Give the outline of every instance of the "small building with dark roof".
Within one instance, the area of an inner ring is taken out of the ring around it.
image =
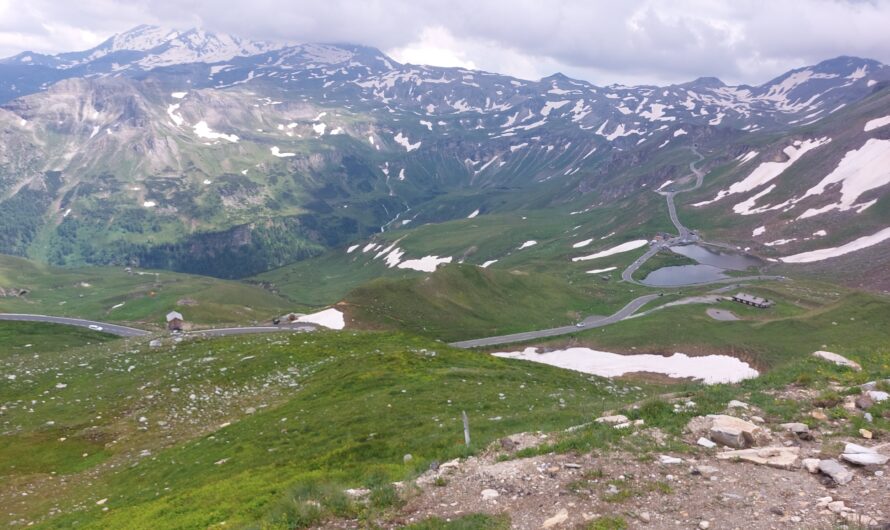
[[[166,315],[167,329],[170,331],[181,331],[183,327],[184,320],[182,314],[176,311],[171,311]]]
[[[732,301],[759,308],[768,308],[774,305],[773,301],[760,297],[745,293],[737,293],[731,297]]]

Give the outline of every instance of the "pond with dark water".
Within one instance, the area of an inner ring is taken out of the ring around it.
[[[641,283],[656,287],[674,287],[704,283],[729,278],[725,273],[726,270],[743,271],[753,267],[759,267],[765,263],[759,259],[752,256],[725,250],[697,245],[671,246],[671,251],[694,260],[698,263],[694,265],[668,266],[658,269],[650,273]]]

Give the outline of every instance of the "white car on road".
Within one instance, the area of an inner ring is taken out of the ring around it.
[[[87,327],[90,329],[96,331],[102,331],[103,329],[103,327],[93,324],[92,324]]]

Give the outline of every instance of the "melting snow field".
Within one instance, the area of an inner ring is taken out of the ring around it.
[[[278,158],[292,157],[296,156],[296,153],[288,152],[281,152],[279,148],[280,147],[274,146],[270,148],[270,150],[273,156],[280,157]]]
[[[838,202],[819,208],[810,209],[800,215],[800,219],[811,217],[832,210],[845,211],[855,208],[860,212],[873,204],[874,200],[860,204],[855,204],[862,194],[890,183],[890,140],[869,139],[860,149],[847,152],[836,168],[820,182],[804,194],[799,201],[811,196],[822,194],[829,186],[840,183],[841,198]]]
[[[528,248],[537,244],[537,241],[534,240],[530,240],[525,242],[517,249],[521,250],[527,248]]]
[[[222,133],[218,133],[211,130],[205,121],[199,121],[193,128],[195,134],[202,138],[214,140],[217,139],[224,139],[235,144],[239,141],[239,137],[233,134],[231,135]]]
[[[345,325],[344,317],[342,312],[334,308],[330,308],[319,312],[302,316],[297,318],[297,322],[306,323],[311,323],[326,327],[331,329],[340,330],[344,329]]]
[[[611,248],[589,255],[572,258],[572,261],[582,261],[591,260],[637,249],[647,245],[649,241],[643,240],[635,240],[623,243]]]
[[[590,244],[593,240],[594,239],[585,239],[587,240],[580,241],[572,245],[573,248],[581,248],[585,247]]]
[[[816,250],[788,256],[780,259],[783,263],[808,263],[827,259],[839,256],[878,244],[890,238],[890,228],[886,228],[876,233],[868,236],[861,237],[841,246]]]
[[[874,119],[867,122],[864,127],[864,131],[867,132],[890,124],[890,115],[880,118]]]
[[[400,132],[394,136],[394,140],[405,148],[407,152],[417,149],[421,146],[421,140],[416,143],[412,144],[407,136]]]
[[[429,255],[419,259],[412,259],[401,262],[397,265],[398,268],[403,269],[411,269],[424,272],[434,272],[440,264],[452,263],[452,257],[441,257]]]
[[[596,274],[613,271],[617,269],[615,265],[610,267],[585,271],[589,274]]]
[[[763,162],[744,179],[731,185],[728,189],[719,191],[714,199],[693,204],[693,206],[704,206],[716,202],[729,195],[747,192],[752,190],[771,181],[777,177],[805,154],[814,149],[830,142],[830,138],[824,137],[823,138],[808,140],[786,147],[783,151],[788,157],[788,161],[780,162]]]
[[[520,352],[498,352],[491,354],[498,357],[525,360],[605,377],[615,377],[630,373],[641,372],[659,373],[675,378],[691,378],[700,380],[707,384],[732,383],[756,377],[760,374],[748,364],[733,357],[722,355],[711,355],[692,357],[682,353],[676,353],[667,357],[650,354],[624,355],[599,351],[581,347],[542,353],[538,353],[537,348],[530,347]]]

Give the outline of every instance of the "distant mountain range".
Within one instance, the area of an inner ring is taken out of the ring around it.
[[[380,231],[460,218],[481,207],[483,213],[582,205],[627,199],[685,175],[692,138],[703,146],[706,167],[720,170],[714,179],[743,179],[758,163],[787,161],[787,147],[825,137],[849,139],[802,153],[802,164],[824,155],[811,172],[770,191],[790,201],[830,173],[847,152],[861,148],[868,137],[887,142],[888,129],[864,130],[863,123],[890,115],[887,99],[890,68],[876,61],[844,56],[796,69],[759,86],[728,86],[713,77],[669,86],[598,86],[558,74],[534,82],[482,71],[400,64],[374,48],[353,45],[265,43],[195,29],[184,31],[142,25],[86,51],[48,55],[24,52],[0,62],[0,252],[24,255],[57,264],[137,264],[228,277],[250,275],[338,248]],[[738,216],[739,231],[728,225],[723,235],[746,246],[758,245],[742,216],[721,205],[721,199],[694,207],[715,217]],[[828,209],[850,239],[859,231],[878,227],[884,217],[862,224],[855,209]],[[879,205],[870,212],[885,212],[885,184],[867,189]],[[767,180],[738,192],[752,195],[777,182]],[[771,230],[779,240],[786,224],[775,218]],[[807,250],[811,244],[800,238],[787,249]],[[715,190],[704,187],[697,203],[705,203]],[[783,212],[776,207],[756,214],[775,217]],[[741,157],[748,166],[728,167]]]

